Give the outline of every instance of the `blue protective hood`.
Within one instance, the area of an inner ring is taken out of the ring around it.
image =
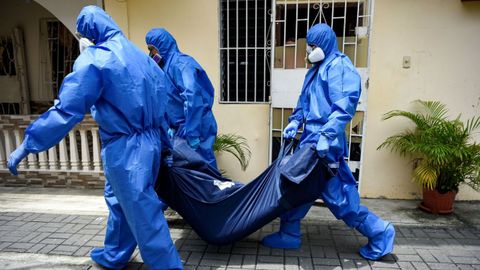
[[[300,97],[297,106],[292,114],[289,118],[290,121],[294,120],[301,124],[306,124],[300,140],[300,146],[306,143],[317,143],[321,134],[330,140],[330,148],[326,158],[331,163],[336,163],[343,159],[348,153],[348,147],[347,140],[345,136],[345,126],[351,120],[355,113],[358,100],[360,96],[361,88],[361,78],[349,58],[338,50],[335,32],[327,24],[316,24],[307,33],[307,40],[308,44],[314,45],[324,50],[325,56],[324,60],[313,65],[306,74]]]
[[[217,125],[212,110],[214,99],[214,88],[205,71],[194,58],[179,51],[177,44],[173,36],[165,28],[153,28],[147,34],[145,39],[147,46],[154,46],[162,57],[163,61],[159,65],[171,80],[174,86],[170,90],[167,101],[167,111],[170,127],[175,131],[175,135],[188,141],[193,142],[199,139],[200,145],[197,150],[213,167],[217,167],[213,147],[217,132]]]
[[[157,48],[161,56],[167,60],[171,57],[172,54],[180,52],[179,51],[176,40],[166,29],[162,28],[154,28],[147,33],[146,37],[146,41],[147,45],[152,45]]]
[[[85,6],[81,11],[77,19],[77,32],[97,44],[103,42],[107,40],[116,34],[121,33],[120,27],[116,24],[113,20],[104,10],[97,6]]]
[[[312,44],[316,46],[321,48],[324,52],[326,58],[332,54],[338,51],[338,47],[335,33],[329,25],[325,24],[317,24],[311,27],[307,33],[307,43]]]

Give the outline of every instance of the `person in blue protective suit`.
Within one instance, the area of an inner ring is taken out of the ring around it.
[[[90,111],[99,126],[102,143],[102,157],[106,179],[105,188],[105,198],[109,210],[104,247],[92,250],[91,257],[97,263],[107,268],[120,269],[126,266],[137,244],[144,262],[151,269],[183,269],[182,263],[170,236],[168,227],[162,210],[165,206],[153,190],[161,162],[162,152],[172,148],[167,133],[164,98],[167,94],[165,86],[166,78],[156,63],[127,39],[109,15],[97,6],[89,6],[82,9],[77,20],[77,30],[80,35],[91,41],[92,47],[83,38],[80,44],[84,50],[76,60],[72,72],[64,79],[58,99],[53,106],[36,120],[26,129],[24,142],[9,156],[8,166],[12,173],[16,174],[16,168],[19,162],[30,153],[37,153],[48,149],[56,144]]]
[[[300,125],[304,124],[304,129],[299,146],[314,143],[319,156],[325,159],[331,168],[336,171],[336,175],[327,181],[321,193],[324,203],[338,219],[342,219],[347,225],[355,229],[368,238],[368,243],[359,250],[360,254],[365,258],[373,260],[379,259],[392,251],[395,231],[391,223],[384,221],[360,204],[360,200],[356,182],[344,158],[348,155],[346,135],[344,129],[355,113],[361,90],[361,80],[359,75],[349,58],[338,50],[335,33],[327,24],[317,24],[310,29],[307,34],[307,59],[313,65],[307,72],[299,99],[296,107],[289,119],[289,123],[284,131],[284,137],[289,140],[295,137]],[[301,244],[300,222],[306,215],[312,204],[308,204],[292,210],[281,217],[280,231],[265,237],[261,242],[266,246],[276,248],[299,248]]]
[[[167,115],[169,119],[171,135],[186,139],[189,145],[194,149],[212,166],[216,168],[216,161],[213,150],[213,146],[217,133],[217,125],[212,110],[214,95],[214,89],[206,73],[203,69],[191,56],[181,53],[173,36],[166,30],[162,28],[154,28],[147,33],[146,40],[151,57],[155,60],[172,81],[174,87],[170,88],[169,97],[167,104]]]

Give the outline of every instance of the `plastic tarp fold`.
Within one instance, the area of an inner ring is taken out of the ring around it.
[[[306,145],[291,154],[292,143],[285,145],[280,151],[279,158],[272,163],[263,173],[246,185],[222,177],[218,171],[207,164],[195,151],[190,148],[184,140],[176,139],[173,148],[174,163],[172,167],[163,166],[156,184],[156,191],[160,198],[173,209],[178,212],[201,238],[210,243],[220,245],[232,243],[242,239],[291,209],[314,201],[319,198],[323,183],[331,177],[331,172],[322,160],[318,158],[314,145]],[[301,165],[301,170],[295,165]]]

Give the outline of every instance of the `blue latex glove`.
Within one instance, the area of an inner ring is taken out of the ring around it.
[[[164,159],[165,164],[169,167],[172,167],[173,165],[173,155],[169,154],[170,155],[166,155]]]
[[[174,137],[174,132],[170,127],[167,132],[169,138],[171,141]]]
[[[187,141],[189,145],[192,149],[197,150],[199,148],[200,144],[200,140],[197,136],[196,138],[187,138]]]
[[[23,142],[16,150],[11,153],[8,159],[7,165],[10,171],[13,175],[18,175],[17,168],[18,165],[21,161],[24,158],[29,154],[27,150],[25,148]]]
[[[316,146],[317,154],[318,154],[320,158],[324,158],[327,154],[329,150],[330,144],[328,138],[322,135],[320,135],[320,137],[318,141]]]
[[[283,135],[285,139],[291,139],[295,137],[298,131],[298,127],[299,125],[298,121],[294,120],[290,122],[284,130]]]

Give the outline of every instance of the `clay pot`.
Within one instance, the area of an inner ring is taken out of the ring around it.
[[[453,205],[457,192],[450,191],[446,193],[440,193],[436,190],[423,189],[423,201],[419,204],[419,208],[427,212],[437,214],[451,214],[453,211]]]

